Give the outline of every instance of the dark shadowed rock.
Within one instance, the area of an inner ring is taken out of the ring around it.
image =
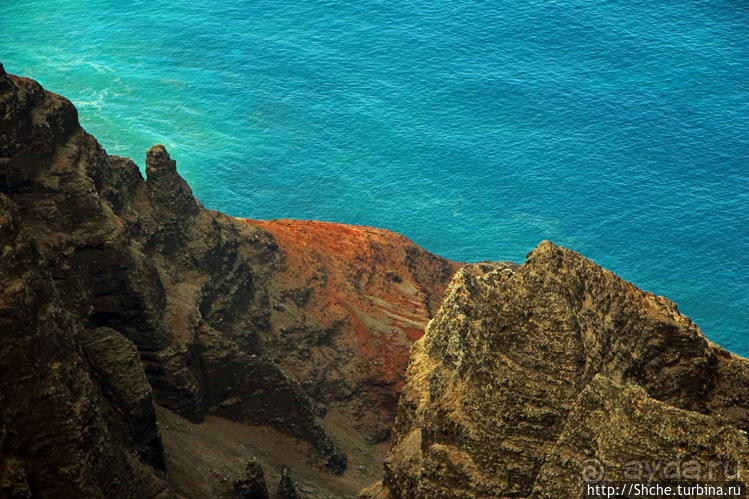
[[[11,85],[10,80],[6,77],[6,73],[1,63],[0,64],[0,93],[2,93],[10,89]]]
[[[234,488],[235,493],[234,497],[237,499],[268,499],[269,496],[263,470],[259,463],[253,459],[247,462],[244,478],[236,482]]]
[[[277,490],[276,495],[281,499],[301,499],[301,497],[296,490],[292,477],[288,468],[284,468],[281,477]]]
[[[196,215],[199,211],[199,207],[188,184],[177,172],[176,161],[172,160],[163,145],[159,144],[149,148],[146,154],[146,173],[147,177],[146,184],[148,186],[151,198],[155,206],[172,215],[185,218]]]
[[[0,190],[0,220],[4,221],[0,234],[0,281],[0,432],[0,488],[3,496],[118,497],[145,497],[167,492],[161,443],[154,422],[150,392],[133,345],[113,329],[99,330],[89,322],[96,270],[71,277],[77,253],[96,246],[107,252],[121,234],[120,228],[108,222],[105,210],[93,193],[90,181],[77,178],[77,172],[62,159],[69,153],[83,161],[78,145],[87,140],[77,124],[75,109],[66,99],[44,91],[34,81],[0,74]],[[96,340],[109,337],[113,348],[102,351]],[[96,228],[96,236],[86,232],[86,225]],[[96,361],[90,362],[90,352],[96,352]]]
[[[84,356],[92,368],[92,372],[99,381],[104,394],[111,402],[117,413],[124,415],[128,424],[119,430],[123,433],[131,432],[132,446],[145,462],[158,469],[165,469],[163,450],[156,423],[151,388],[144,373],[137,350],[133,343],[122,335],[107,327],[103,327],[89,330],[79,338]],[[113,416],[111,421],[118,421]]]

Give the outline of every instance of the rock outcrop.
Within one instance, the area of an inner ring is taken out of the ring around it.
[[[288,468],[284,468],[282,474],[276,494],[280,499],[301,499],[301,497],[296,490]]]
[[[242,479],[237,481],[234,486],[235,497],[238,499],[268,499],[269,497],[263,469],[254,459],[248,462],[246,468],[246,474]]]
[[[6,74],[0,67],[0,366],[0,485],[3,496],[45,495],[141,497],[172,493],[166,481],[171,456],[189,449],[165,449],[155,417],[155,404],[196,425],[211,415],[254,426],[267,426],[307,446],[310,461],[336,475],[347,469],[346,449],[360,450],[388,438],[411,344],[422,333],[457,265],[424,251],[402,237],[384,230],[328,224],[242,221],[202,208],[163,146],[153,146],[146,154],[146,180],[131,159],[108,155],[79,125],[74,105],[31,80]],[[350,487],[367,474],[347,478]],[[375,454],[359,467],[382,458]],[[345,255],[335,245],[350,247]],[[189,468],[172,475],[190,475]]]
[[[654,476],[662,481],[676,478],[726,482],[734,477],[746,482],[749,463],[749,362],[707,341],[698,328],[667,299],[644,292],[572,251],[544,242],[529,255],[525,265],[515,270],[508,268],[477,277],[461,269],[450,284],[441,308],[428,327],[425,336],[414,344],[382,484],[371,487],[361,495],[368,497],[582,497],[590,479],[612,481],[632,479],[634,462],[649,470],[658,469],[656,463],[690,462],[692,476]],[[713,466],[713,475],[704,475]]]

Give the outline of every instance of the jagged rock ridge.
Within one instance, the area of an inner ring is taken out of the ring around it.
[[[653,463],[694,460],[705,472],[712,462],[743,470],[739,478],[745,482],[749,455],[749,362],[707,341],[698,328],[667,299],[644,292],[572,251],[544,242],[535,249],[522,267],[492,272],[480,278],[459,270],[449,287],[441,308],[428,327],[425,336],[414,344],[383,482],[362,493],[367,497],[583,497],[586,466],[592,462],[601,467],[601,477],[611,481],[627,478],[627,464],[634,460]],[[720,482],[734,477],[734,473],[709,477]]]
[[[162,145],[150,148],[146,157],[146,180],[131,159],[108,155],[78,124],[77,113],[70,101],[45,90],[33,80],[7,75],[0,65],[0,323],[0,496],[38,495],[140,497],[186,492],[172,477],[201,474],[188,459],[176,471],[174,455],[190,449],[172,448],[171,428],[157,426],[154,407],[182,425],[201,423],[208,414],[251,425],[265,425],[306,445],[313,463],[337,475],[347,469],[347,456],[341,447],[358,450],[389,437],[398,392],[403,384],[408,349],[430,317],[457,265],[430,254],[400,236],[383,230],[326,224],[294,227],[291,222],[256,222],[236,219],[202,208]],[[329,258],[324,244],[311,251],[293,235],[313,230],[319,237],[332,230],[339,245],[358,245],[358,252]],[[242,468],[211,477],[211,495],[231,493],[233,479],[240,488],[253,484]],[[372,454],[343,477],[350,488],[368,477],[377,454]],[[282,472],[270,469],[274,479]]]

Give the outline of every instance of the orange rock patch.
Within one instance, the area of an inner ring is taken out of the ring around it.
[[[460,265],[427,252],[403,236],[384,229],[317,221],[279,220],[268,221],[244,220],[249,224],[259,227],[273,235],[285,255],[286,268],[280,285],[290,290],[302,290],[304,310],[324,327],[338,326],[354,357],[353,365],[359,386],[364,390],[372,389],[373,397],[385,397],[390,400],[375,404],[383,408],[385,420],[392,421],[398,396],[403,386],[411,344],[423,335],[424,328],[439,304],[445,288],[454,272]]]

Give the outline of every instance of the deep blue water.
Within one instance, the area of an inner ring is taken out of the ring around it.
[[[204,206],[243,217],[319,219],[384,227],[404,234],[427,249],[455,260],[506,259],[519,261],[543,238],[573,248],[641,287],[673,299],[714,341],[749,356],[749,4],[743,1],[585,0],[516,2],[503,0],[405,1],[207,1],[118,2],[95,0],[3,1],[0,5],[0,58],[8,72],[32,77],[76,103],[82,123],[110,153],[133,157],[142,167],[146,148],[164,142]]]

